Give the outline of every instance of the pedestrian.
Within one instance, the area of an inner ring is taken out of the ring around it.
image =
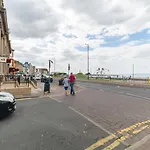
[[[20,74],[17,79],[19,86],[20,84]]]
[[[74,85],[75,83],[75,77],[73,73],[71,73],[69,78],[70,84],[70,93],[71,95],[75,95]]]
[[[63,83],[65,91],[65,95],[68,96],[69,95],[68,91],[69,85],[69,80],[66,75],[63,81]]]
[[[48,78],[46,78],[44,85],[44,94],[49,93],[50,93],[50,82]]]

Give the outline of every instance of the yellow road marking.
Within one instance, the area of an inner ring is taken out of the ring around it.
[[[102,146],[111,140],[115,138],[117,138],[118,133],[119,134],[123,134],[124,133],[127,135],[122,136],[116,140],[111,144],[104,149],[105,150],[111,150],[120,145],[120,143],[125,141],[127,139],[133,136],[132,134],[128,134],[128,131],[134,131],[131,133],[136,134],[144,130],[145,129],[150,127],[150,125],[146,125],[145,124],[150,123],[150,120],[146,120],[148,121],[144,121],[140,123],[135,124],[131,126],[116,132],[116,133],[113,134],[105,138],[101,139],[92,145],[90,146],[86,149],[84,150],[93,150],[101,146]],[[135,130],[134,129],[138,127],[140,127],[142,128]],[[146,126],[141,127],[143,124],[144,125]]]
[[[133,132],[133,134],[136,134],[140,132],[149,127],[149,125],[147,125],[140,128],[141,129],[135,130]]]
[[[123,134],[121,133],[127,132],[133,130],[137,127],[139,127],[145,124],[150,123],[150,120],[149,120],[139,123],[136,124],[122,130],[118,131],[118,133]]]
[[[111,135],[98,141],[86,149],[84,150],[92,150],[97,148],[98,147],[103,145],[109,141],[116,137],[114,134]]]
[[[133,136],[128,134],[124,136],[123,136],[116,140],[111,144],[102,150],[112,150],[119,145],[120,145],[120,143],[124,141],[130,137]]]

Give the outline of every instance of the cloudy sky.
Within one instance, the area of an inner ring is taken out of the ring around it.
[[[38,67],[48,67],[48,59],[56,59],[56,71],[66,71],[68,62],[71,64],[71,71],[76,72],[81,71],[86,73],[87,67],[87,48],[85,44],[87,42],[90,46],[90,71],[95,73],[97,68],[104,68],[109,69],[111,73],[132,73],[132,64],[135,64],[135,73],[150,73],[150,0],[106,0],[44,0],[5,0],[5,7],[7,8],[8,20],[11,36],[12,46],[15,50],[15,58],[22,62],[26,61],[30,62]]]

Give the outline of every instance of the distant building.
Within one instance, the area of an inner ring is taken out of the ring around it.
[[[29,68],[29,74],[34,74],[35,72],[35,66],[30,65]]]
[[[0,0],[0,74],[1,74],[5,75],[9,73],[9,62],[7,61],[9,58],[11,51],[11,46],[9,38],[9,32],[7,20],[6,8],[5,10],[3,0]]]
[[[47,74],[48,73],[48,69],[46,68],[36,68],[36,73],[45,74]]]
[[[25,62],[24,65],[24,72],[30,74],[34,74],[35,72],[35,66],[34,66],[30,63],[29,62]]]
[[[20,61],[15,61],[15,65],[16,69],[18,69],[19,72],[23,72],[24,68],[24,67],[23,63],[19,62]]]

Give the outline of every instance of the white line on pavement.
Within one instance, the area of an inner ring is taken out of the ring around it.
[[[70,106],[68,108],[75,112],[90,122],[96,126],[110,135],[114,134],[112,133],[100,125],[94,121],[92,120],[88,117],[84,115]]]
[[[48,97],[60,103],[63,102],[59,100],[50,96]]]
[[[150,100],[150,98],[149,97],[145,97],[133,94],[129,93],[124,93],[128,96],[131,96],[139,98],[144,98],[142,99]]]
[[[142,139],[134,144],[125,150],[135,150],[144,144],[149,140],[150,140],[150,134],[149,134]]]
[[[75,112],[81,116],[85,119],[92,123],[93,124],[97,127],[105,132],[110,135],[114,134],[112,133],[103,127],[99,124],[92,120],[88,117],[78,111],[70,106],[68,108]],[[127,142],[123,141],[121,143],[127,146],[129,145]],[[118,138],[117,135],[116,138]]]

